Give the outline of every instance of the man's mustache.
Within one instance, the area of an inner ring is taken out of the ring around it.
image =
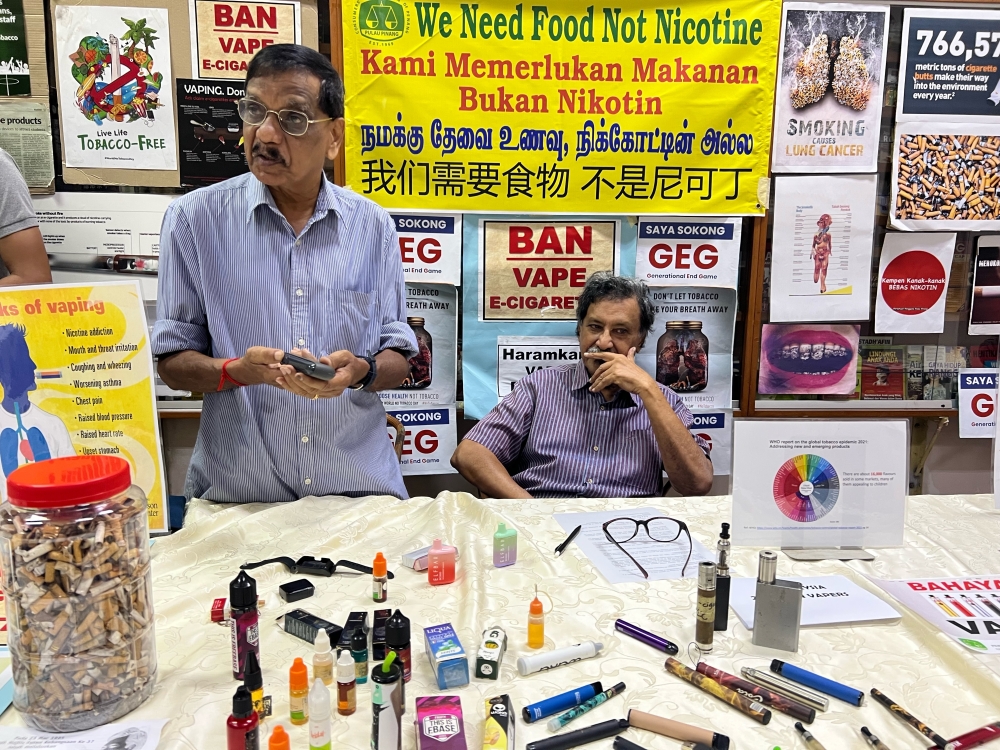
[[[277,161],[282,164],[286,164],[284,158],[280,152],[276,147],[264,145],[259,142],[254,145],[252,152],[252,156],[256,157],[260,156],[271,161]]]

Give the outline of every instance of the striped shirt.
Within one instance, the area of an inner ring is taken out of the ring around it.
[[[589,392],[589,376],[582,361],[577,363],[539,370],[519,380],[509,394],[467,434],[466,438],[487,447],[510,472],[514,481],[527,492],[538,497],[630,497],[659,495],[662,491],[662,461],[649,417],[642,400],[622,390],[608,403],[600,393]],[[694,416],[673,391],[661,385],[660,389],[685,427],[690,428]],[[708,454],[708,445],[702,438],[693,436],[698,445]]]
[[[405,319],[405,290],[396,230],[388,214],[373,202],[323,180],[313,215],[297,238],[267,189],[251,173],[188,193],[168,206],[162,225],[157,322],[152,333],[152,350],[157,356],[189,349],[217,358],[236,358],[255,345],[285,349],[304,346],[316,355],[342,350],[370,356],[389,347],[416,354],[416,340]],[[266,384],[207,394],[184,494],[225,502],[282,502],[310,495],[406,495],[399,465],[386,431],[386,414],[376,393],[348,390],[337,398],[310,400]]]

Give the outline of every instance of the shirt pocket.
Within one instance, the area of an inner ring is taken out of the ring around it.
[[[374,354],[375,345],[377,341],[373,325],[375,300],[374,294],[347,290],[332,290],[328,292],[327,307],[325,313],[324,348],[327,354],[344,349],[358,356]]]

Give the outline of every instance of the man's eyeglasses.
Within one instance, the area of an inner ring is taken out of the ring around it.
[[[237,103],[239,116],[246,125],[253,126],[259,126],[263,124],[269,114],[275,114],[281,129],[290,136],[297,137],[304,135],[311,124],[333,120],[335,118],[309,119],[307,114],[295,110],[285,109],[278,111],[268,109],[262,103],[246,98],[240,98]]]
[[[608,540],[615,544],[639,569],[645,578],[650,577],[643,567],[622,545],[634,539],[638,533],[639,527],[644,527],[647,535],[652,541],[667,543],[676,541],[683,532],[687,536],[688,552],[681,574],[683,578],[692,553],[693,546],[689,530],[686,523],[667,517],[656,517],[644,520],[640,520],[624,517],[611,520],[603,524],[602,528]]]

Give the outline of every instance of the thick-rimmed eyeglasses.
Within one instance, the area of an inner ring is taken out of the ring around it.
[[[693,546],[690,533],[686,523],[667,517],[656,517],[644,520],[639,520],[625,517],[610,520],[603,524],[602,528],[607,539],[616,545],[638,568],[646,579],[649,575],[643,567],[622,545],[634,539],[638,533],[639,527],[644,527],[647,535],[652,541],[666,543],[677,541],[682,532],[687,536],[688,553],[680,575],[683,579],[692,553]]]
[[[263,124],[269,114],[275,114],[280,127],[287,134],[294,137],[299,137],[305,134],[311,124],[333,120],[334,118],[309,119],[308,115],[300,111],[285,109],[277,111],[269,109],[259,102],[246,98],[242,98],[237,101],[238,109],[238,115],[245,124],[251,126],[259,126]]]

